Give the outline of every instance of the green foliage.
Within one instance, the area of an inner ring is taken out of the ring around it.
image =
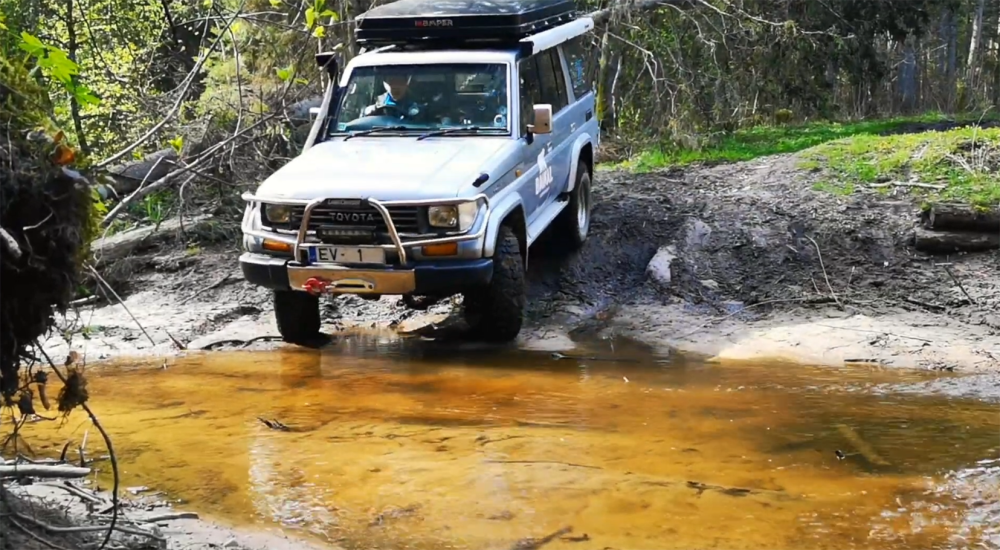
[[[804,157],[826,168],[845,186],[870,188],[871,184],[885,185],[881,189],[896,187],[896,182],[904,182],[899,188],[935,200],[939,199],[968,202],[975,205],[994,205],[1000,203],[1000,128],[966,127],[942,132],[937,131],[885,136],[866,134],[830,142],[805,152]],[[905,186],[906,181],[943,186],[941,190]]]
[[[624,163],[623,167],[639,171],[646,171],[664,166],[683,165],[699,162],[729,162],[744,161],[768,155],[799,152],[814,146],[847,137],[888,133],[918,123],[936,123],[954,120],[964,122],[978,119],[978,116],[948,117],[940,113],[928,113],[920,116],[870,120],[843,123],[829,122],[820,122],[790,126],[757,126],[722,135],[714,145],[698,149],[681,147],[668,143],[657,149],[649,150]]]
[[[58,48],[44,44],[36,37],[26,32],[22,32],[19,47],[33,57],[38,67],[43,70],[46,75],[60,82],[66,91],[82,105],[98,105],[100,101],[87,86],[77,81],[79,74],[79,66],[67,56],[65,52]]]

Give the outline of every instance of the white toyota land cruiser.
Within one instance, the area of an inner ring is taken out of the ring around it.
[[[331,73],[331,81],[302,153],[265,180],[254,194],[245,194],[243,274],[249,282],[272,289],[277,326],[285,341],[303,343],[319,335],[319,297],[351,293],[374,299],[386,295],[401,295],[412,308],[461,293],[465,318],[476,338],[495,341],[513,341],[521,330],[525,303],[525,276],[529,246],[546,230],[556,231],[567,248],[580,247],[588,235],[591,208],[591,181],[599,133],[589,60],[582,45],[582,36],[594,27],[593,19],[577,16],[572,0],[401,0],[373,9],[358,19],[356,41],[370,50],[351,59],[341,76],[334,54],[319,54],[316,60]]]

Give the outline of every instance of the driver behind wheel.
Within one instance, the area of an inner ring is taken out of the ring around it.
[[[379,95],[374,104],[366,107],[363,111],[363,116],[376,115],[384,115],[402,118],[413,118],[421,113],[420,105],[409,92],[410,75],[390,74],[384,80],[383,84],[386,90],[384,94]]]

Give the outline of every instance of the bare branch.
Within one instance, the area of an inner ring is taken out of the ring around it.
[[[56,465],[17,464],[13,465],[4,465],[0,466],[0,478],[21,478],[28,477],[51,478],[80,478],[88,476],[91,472],[90,468]]]
[[[225,35],[221,32],[208,49],[199,59],[194,68],[190,71],[185,79],[173,105],[166,115],[155,125],[138,139],[115,154],[97,164],[95,168],[103,168],[119,160],[150,138],[175,116],[179,109],[197,75],[201,70],[205,63],[220,45]],[[224,24],[227,29],[239,15],[246,0],[243,0],[235,12]]]

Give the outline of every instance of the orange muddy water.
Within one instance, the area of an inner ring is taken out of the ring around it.
[[[1000,548],[1000,411],[991,403],[873,391],[872,386],[919,381],[931,375],[860,368],[822,369],[780,364],[744,365],[706,364],[655,356],[638,347],[598,343],[573,352],[576,357],[556,358],[547,352],[477,348],[364,334],[345,337],[320,351],[301,349],[192,355],[168,363],[120,363],[87,369],[92,406],[114,438],[124,486],[148,485],[186,503],[180,507],[239,523],[277,526],[346,548],[479,549],[535,548],[521,539],[544,536],[569,525],[573,530],[545,544],[546,550],[950,548]],[[80,440],[89,423],[76,411],[65,424],[29,423],[24,436],[38,449],[57,453],[67,439]],[[289,430],[271,429],[258,418],[280,421]],[[99,453],[91,432],[90,453]]]

